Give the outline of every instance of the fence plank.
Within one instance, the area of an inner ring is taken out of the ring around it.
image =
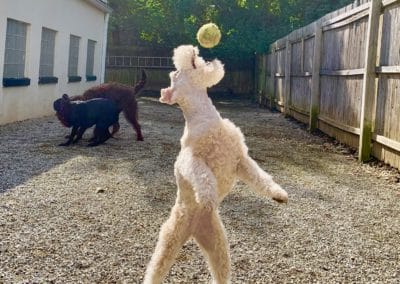
[[[363,18],[368,16],[369,12],[370,11],[366,10],[358,14],[356,14],[351,17],[344,20],[343,21],[334,23],[323,27],[323,31],[327,31],[329,30],[341,28],[341,27],[346,26]]]
[[[322,41],[322,37],[323,33],[321,25],[317,25],[315,33],[314,47],[313,58],[312,72],[311,89],[311,95],[310,112],[309,131],[315,131],[317,128],[318,117],[319,113],[320,95],[320,69],[321,63]]]
[[[357,69],[339,70],[326,70],[322,69],[324,70],[320,70],[320,75],[329,76],[351,76],[360,75],[364,75],[364,69]]]
[[[286,46],[286,55],[285,59],[286,59],[285,66],[285,70],[284,91],[284,111],[286,115],[288,115],[290,110],[289,108],[291,103],[290,93],[291,83],[291,57],[292,44],[287,39]]]
[[[333,24],[347,19],[348,18],[353,16],[354,15],[369,9],[370,5],[370,3],[365,3],[356,8],[349,11],[345,13],[343,13],[337,16],[332,18],[333,19],[328,20],[323,23],[323,26],[327,26]]]
[[[319,117],[319,121],[320,120],[339,129],[344,130],[344,131],[358,135],[360,134],[360,129],[355,127],[353,127],[346,125],[324,116],[320,115]]]
[[[400,74],[400,66],[380,66],[376,68],[376,73],[383,74]]]
[[[397,0],[383,0],[383,4],[381,4],[385,7],[389,6],[393,4],[399,3],[399,1]]]
[[[275,76],[274,76],[276,68],[276,58],[275,51],[273,48],[272,50],[270,62],[271,66],[270,72],[269,91],[269,100],[270,108],[273,109],[275,108],[275,100],[276,96],[275,89]]]
[[[376,65],[378,42],[378,38],[376,35],[381,31],[379,21],[382,5],[382,0],[372,0],[370,8],[368,28],[366,49],[365,70],[363,85],[360,125],[359,156],[359,161],[366,161],[370,159],[371,153],[372,132],[374,123],[373,118],[375,112],[373,108],[374,108],[376,97],[376,81],[375,79],[376,75],[375,71]]]
[[[399,152],[400,152],[400,142],[393,140],[381,135],[374,134],[373,137],[373,139],[381,144],[382,144],[395,150]]]

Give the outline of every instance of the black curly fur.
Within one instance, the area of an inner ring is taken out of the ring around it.
[[[112,137],[108,129],[113,124],[118,123],[119,111],[115,103],[110,100],[102,98],[98,98],[85,101],[71,101],[68,95],[64,94],[61,98],[56,100],[53,104],[54,109],[56,112],[57,116],[63,125],[67,127],[72,127],[71,133],[65,143],[60,144],[60,146],[67,146],[80,140],[86,129],[95,125],[94,134],[90,144],[87,146],[96,146],[103,143],[111,137]]]

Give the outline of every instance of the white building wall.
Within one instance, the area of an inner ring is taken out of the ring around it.
[[[1,0],[0,9],[0,125],[16,121],[48,115],[54,113],[52,105],[54,100],[60,97],[64,93],[71,95],[80,94],[89,87],[100,83],[104,71],[102,67],[105,56],[104,52],[106,43],[104,35],[107,28],[106,23],[107,15],[105,11],[95,7],[90,3],[97,1],[76,0]],[[5,44],[7,24],[7,18],[24,22],[28,24],[25,67],[25,77],[31,78],[31,84],[27,86],[11,87],[3,87],[2,83],[4,67]],[[57,31],[55,47],[54,77],[58,77],[58,84],[38,84],[42,26]],[[81,37],[80,44],[78,74],[83,79],[79,82],[68,83],[69,40],[71,34]],[[96,81],[86,82],[86,67],[87,43],[88,39],[96,41],[95,54],[94,75],[98,77]]]

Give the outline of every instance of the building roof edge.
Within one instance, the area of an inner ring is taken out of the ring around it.
[[[112,8],[104,1],[100,0],[83,0],[89,3],[93,6],[106,13],[110,13],[112,12]]]

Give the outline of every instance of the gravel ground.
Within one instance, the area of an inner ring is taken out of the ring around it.
[[[140,97],[140,116],[145,142],[135,142],[133,132],[122,117],[119,136],[98,147],[86,148],[88,132],[83,142],[71,147],[58,147],[68,132],[53,116],[0,126],[0,283],[141,283],[147,262],[153,251],[161,224],[165,221],[174,202],[176,190],[173,174],[173,164],[179,150],[179,140],[183,127],[183,116],[178,108],[160,104],[153,97]],[[353,151],[321,135],[310,135],[301,124],[245,102],[221,101],[216,105],[223,115],[235,122],[244,132],[251,156],[289,192],[289,204],[283,205],[260,198],[251,193],[243,183],[239,183],[221,205],[220,212],[227,231],[232,257],[232,283],[400,283],[400,173],[378,162],[362,165],[357,162]],[[208,283],[210,278],[206,264],[195,243],[190,241],[183,248],[165,283]]]

